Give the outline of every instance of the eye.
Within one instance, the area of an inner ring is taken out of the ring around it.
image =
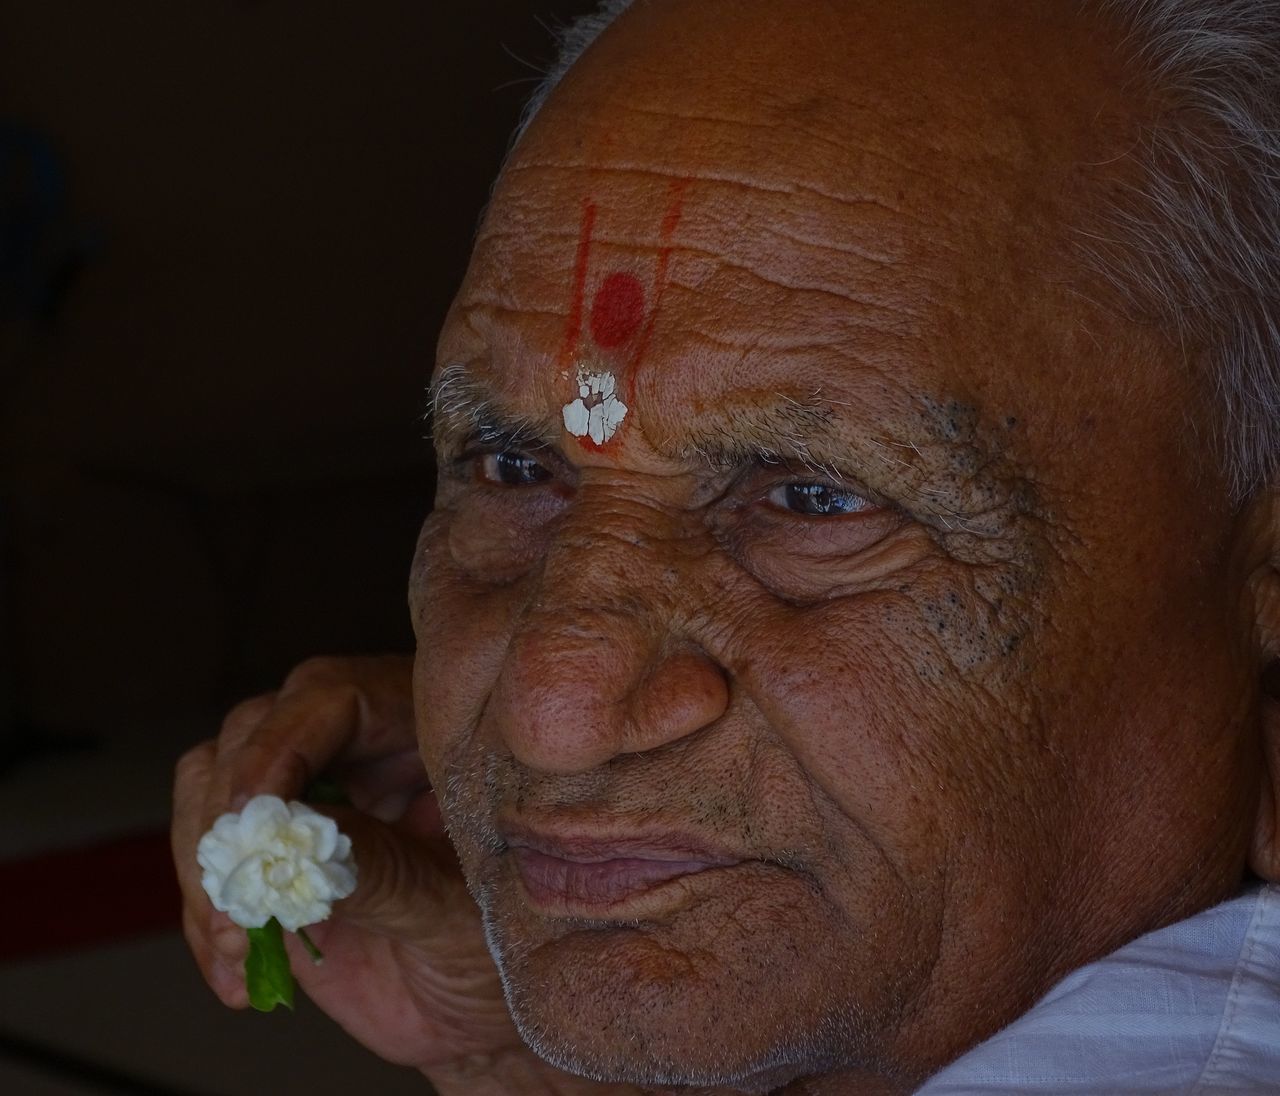
[[[481,478],[487,482],[506,486],[519,487],[535,485],[545,482],[551,478],[551,472],[533,459],[519,452],[505,450],[497,452],[482,454],[479,459],[478,471]]]
[[[809,482],[793,482],[776,485],[767,493],[767,501],[780,509],[810,517],[841,516],[877,508],[869,500],[851,491],[823,483]]]

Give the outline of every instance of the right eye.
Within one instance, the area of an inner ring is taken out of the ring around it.
[[[867,499],[851,491],[821,482],[789,482],[775,486],[767,496],[768,501],[780,509],[806,517],[837,517],[877,509]]]
[[[548,481],[552,475],[550,471],[533,459],[519,452],[507,450],[482,454],[479,458],[478,475],[486,482],[502,486],[521,487],[536,485]]]

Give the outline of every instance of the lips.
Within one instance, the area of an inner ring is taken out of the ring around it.
[[[600,914],[639,902],[648,905],[653,892],[675,880],[743,862],[741,858],[671,834],[606,838],[582,834],[551,835],[524,830],[508,831],[506,840],[523,889],[531,905],[546,912],[562,914]]]

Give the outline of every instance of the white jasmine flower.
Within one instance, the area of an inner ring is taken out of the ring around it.
[[[223,814],[198,844],[197,859],[204,873],[202,883],[215,908],[228,914],[235,923],[247,928],[261,928],[273,915],[289,932],[329,918],[333,902],[351,894],[357,884],[350,839],[340,833],[335,822],[300,802],[287,803],[275,796],[261,795],[251,799],[240,813]]]

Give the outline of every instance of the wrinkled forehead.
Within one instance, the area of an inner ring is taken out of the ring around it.
[[[584,414],[606,384],[660,446],[681,429],[670,410],[779,392],[801,403],[820,391],[835,405],[880,403],[884,415],[909,417],[921,400],[941,406],[1008,387],[1026,393],[1038,371],[1081,359],[1080,329],[1062,321],[1062,299],[1073,294],[1069,212],[1087,193],[1120,128],[1105,125],[1108,52],[1081,60],[1083,31],[1047,4],[1044,18],[993,36],[986,21],[1007,5],[879,5],[779,4],[661,1],[635,7],[574,67],[522,140],[498,183],[441,351],[441,364],[474,362],[500,396],[551,417],[584,390]]]

